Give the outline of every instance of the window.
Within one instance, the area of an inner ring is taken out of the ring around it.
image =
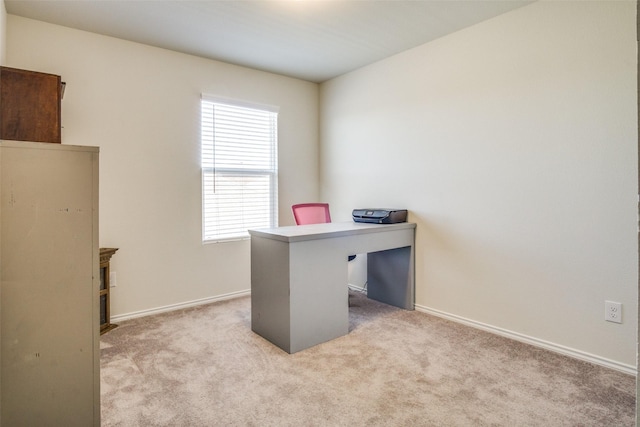
[[[277,227],[277,108],[267,107],[203,96],[201,103],[201,121],[203,217],[203,242],[244,239],[249,237],[247,229]]]

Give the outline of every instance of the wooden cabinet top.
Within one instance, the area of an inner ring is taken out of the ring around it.
[[[5,67],[0,67],[0,139],[57,143],[61,143],[61,103],[63,86],[61,76],[39,72]]]

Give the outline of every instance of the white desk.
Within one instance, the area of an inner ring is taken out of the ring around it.
[[[251,230],[251,322],[253,331],[289,353],[293,353],[347,334],[349,326],[348,315],[347,260],[349,255],[368,253],[368,297],[409,310],[414,310],[414,255],[415,223],[404,223],[384,225],[346,222]]]

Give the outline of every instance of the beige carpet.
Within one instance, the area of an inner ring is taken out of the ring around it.
[[[350,309],[350,334],[291,356],[250,331],[250,298],[246,297],[124,322],[117,328],[101,337],[101,367],[102,426],[634,426],[635,379],[631,376],[570,358],[418,312],[402,310],[374,302],[356,293]]]

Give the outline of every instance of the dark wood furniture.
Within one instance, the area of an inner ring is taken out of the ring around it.
[[[60,76],[38,72],[4,67],[0,67],[0,139],[10,140],[57,143],[61,143],[61,103],[64,87]]]
[[[100,314],[100,333],[101,335],[118,326],[110,322],[110,260],[112,256],[119,248],[100,248],[100,290],[99,294]]]

